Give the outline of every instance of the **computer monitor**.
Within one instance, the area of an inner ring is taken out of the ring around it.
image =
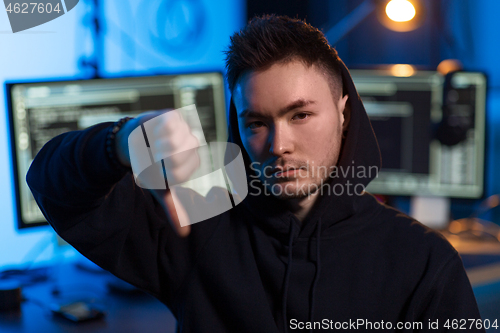
[[[370,183],[368,190],[374,193],[392,195],[419,195],[464,198],[480,198],[483,194],[484,171],[486,78],[482,73],[456,72],[446,79],[435,71],[416,71],[413,75],[406,77],[393,76],[389,70],[352,70],[351,74],[369,117],[380,147],[382,158],[382,167],[377,178]]]
[[[101,122],[115,121],[125,116],[137,116],[140,112],[165,109],[175,109],[192,104],[196,105],[205,137],[207,142],[216,141],[227,142],[226,110],[224,92],[224,83],[222,74],[217,72],[189,74],[69,81],[6,83],[10,129],[15,191],[17,208],[17,226],[21,228],[43,225],[47,223],[38,207],[25,181],[26,174],[34,158],[43,145],[52,138],[64,132],[83,129]]]
[[[420,197],[432,197],[434,201],[443,198],[481,198],[484,192],[486,79],[484,74],[475,72],[455,72],[444,76],[432,71],[416,71],[408,76],[395,76],[391,70],[351,70],[353,79],[370,119],[380,147],[382,158],[382,167],[377,178],[373,180],[366,189],[371,193]]]

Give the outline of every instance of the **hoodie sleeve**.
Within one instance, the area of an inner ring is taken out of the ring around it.
[[[455,252],[451,257],[437,272],[432,281],[429,291],[423,299],[421,304],[422,316],[418,321],[423,323],[423,332],[440,332],[455,331],[478,332],[485,332],[474,294],[468,278],[459,255]]]
[[[148,191],[136,186],[132,173],[111,164],[105,152],[105,141],[107,132],[112,123],[102,123],[81,131],[68,132],[58,136],[47,143],[36,156],[27,174],[27,182],[43,214],[59,235],[85,256],[103,268],[134,285],[149,292],[166,303],[181,284],[192,263],[207,235],[202,228],[211,227],[206,223],[200,223],[199,227],[193,228],[189,237],[183,238],[178,237],[170,226],[165,212],[161,206]]]

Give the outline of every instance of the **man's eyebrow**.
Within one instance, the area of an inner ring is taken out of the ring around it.
[[[295,109],[307,106],[312,104],[316,104],[316,102],[311,100],[306,100],[301,98],[296,100],[280,110],[278,113],[278,116],[281,116]],[[240,118],[247,117],[261,117],[263,116],[259,113],[250,109],[246,109],[241,112],[239,116]]]

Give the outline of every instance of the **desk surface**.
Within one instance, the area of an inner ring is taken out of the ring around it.
[[[500,243],[496,240],[485,241],[473,238],[461,237],[451,234],[447,232],[443,232],[443,234],[453,247],[458,251],[461,256],[470,281],[473,287],[494,283],[500,281]]]
[[[64,332],[111,332],[115,333],[156,332],[168,333],[175,332],[176,320],[166,306],[153,297],[142,292],[130,293],[122,293],[110,292],[107,283],[113,277],[107,272],[90,272],[79,269],[72,264],[67,264],[54,268],[52,280],[23,288],[23,295],[27,300],[22,303],[21,311],[15,312],[0,313],[0,333],[23,332],[30,333],[41,332],[60,333]],[[106,312],[104,319],[80,323],[74,323],[66,319],[53,316],[50,310],[50,304],[78,299],[93,300],[97,303],[103,305]],[[58,288],[60,292],[58,297],[52,294],[53,288]]]
[[[154,333],[159,332],[166,333],[175,332],[176,320],[166,306],[153,297],[141,292],[133,294],[117,293],[110,292],[107,283],[113,277],[105,271],[91,272],[79,269],[73,263],[54,267],[50,281],[23,288],[23,295],[27,300],[23,302],[20,312],[0,313],[0,333],[13,333],[22,332],[29,333],[48,332],[53,333],[66,332],[112,332],[129,333],[143,332]],[[498,318],[500,314],[496,309],[500,309],[500,243],[494,244],[474,244],[461,241],[452,237],[450,241],[461,254],[482,313],[484,318]],[[83,299],[93,299],[104,305],[107,314],[104,319],[77,324],[62,318],[54,317],[50,311],[50,303],[62,303],[66,300]],[[51,293],[56,287],[61,291],[59,296],[55,296]]]

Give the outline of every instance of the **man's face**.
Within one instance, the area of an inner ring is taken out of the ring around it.
[[[239,130],[243,145],[252,161],[251,167],[271,193],[282,199],[303,198],[316,191],[328,176],[337,162],[340,150],[344,117],[343,113],[348,96],[340,98],[340,91],[333,96],[326,76],[315,66],[308,67],[300,61],[293,61],[286,64],[275,64],[263,71],[250,71],[241,76],[233,90],[233,100],[237,109]]]

